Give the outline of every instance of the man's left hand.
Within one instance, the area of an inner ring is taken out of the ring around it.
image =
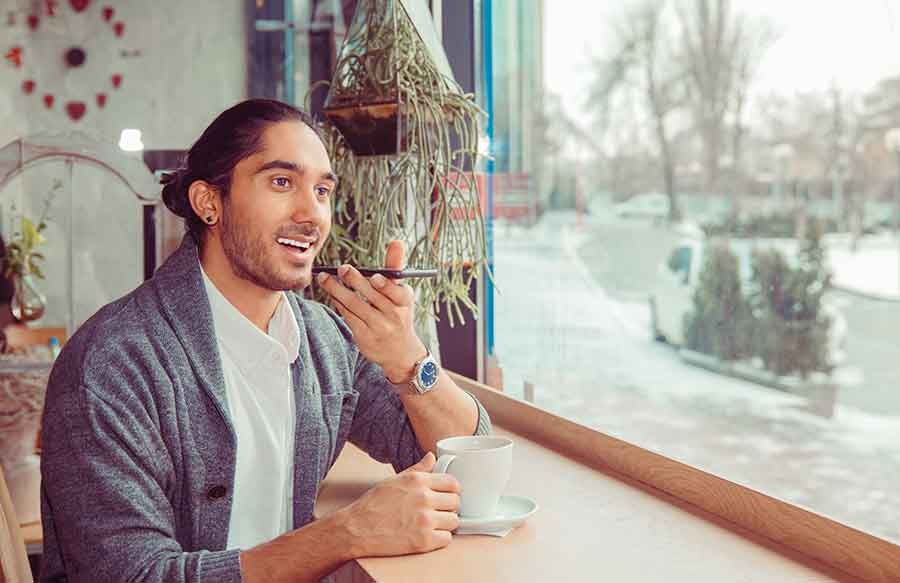
[[[415,333],[414,326],[415,294],[411,287],[400,280],[390,280],[378,274],[368,279],[352,266],[344,264],[339,269],[339,279],[320,273],[316,281],[333,299],[337,310],[349,325],[359,348],[366,358],[382,367],[388,379],[397,384],[408,382],[412,377],[416,363],[427,354],[427,349]],[[386,254],[385,267],[391,269],[400,269],[404,268],[405,246],[402,241],[393,240],[389,243]]]

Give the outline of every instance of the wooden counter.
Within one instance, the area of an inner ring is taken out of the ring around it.
[[[339,582],[441,582],[618,581],[632,583],[666,582],[817,583],[854,580],[834,574],[826,575],[643,490],[578,463],[517,434],[495,427],[495,434],[508,436],[515,440],[512,475],[506,494],[530,496],[541,508],[527,523],[504,538],[481,536],[455,536],[450,546],[430,554],[359,560],[339,570]],[[372,485],[394,473],[391,467],[377,463],[355,447],[348,445],[323,485],[317,504],[317,515],[323,516],[351,502]]]
[[[649,492],[572,460],[519,435],[495,426],[494,434],[510,436],[515,442],[512,476],[505,493],[532,497],[541,507],[527,523],[503,538],[483,536],[455,536],[450,546],[430,554],[359,560],[345,565],[337,574],[338,583],[448,582],[609,581],[633,583],[655,582],[824,583],[860,581],[820,565],[813,569],[716,523],[713,517],[681,509],[673,499]],[[353,501],[374,484],[394,474],[392,467],[378,463],[353,446],[348,444],[322,486],[315,510],[319,518]],[[40,522],[21,526],[29,554],[40,554],[42,538]]]

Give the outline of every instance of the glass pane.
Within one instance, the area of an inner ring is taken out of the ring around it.
[[[491,36],[494,177],[495,349],[506,392],[597,429],[883,537],[900,542],[900,501],[893,494],[900,483],[900,369],[895,365],[900,317],[900,129],[900,61],[896,60],[895,15],[888,3],[788,3],[710,0],[605,3],[561,2],[494,2]]]
[[[54,160],[31,167],[12,180],[2,194],[3,239],[12,242],[20,229],[23,216],[37,224],[43,216],[47,226],[43,233],[47,241],[36,250],[45,256],[39,265],[44,277],[36,280],[37,287],[47,300],[47,307],[43,317],[31,324],[38,326],[65,327],[72,323],[76,327],[89,318],[97,309],[133,289],[143,281],[144,255],[142,231],[143,207],[131,191],[112,172],[82,162],[69,165],[64,161]]]

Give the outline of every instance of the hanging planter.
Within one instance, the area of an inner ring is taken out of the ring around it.
[[[484,114],[471,95],[463,92],[455,80],[423,0],[360,0],[337,62],[325,104],[327,124],[326,143],[341,184],[335,200],[335,225],[331,239],[322,254],[322,262],[348,262],[358,265],[381,265],[387,243],[395,237],[407,241],[409,251],[407,262],[412,267],[439,267],[438,278],[412,282],[417,288],[422,315],[435,316],[438,301],[447,302],[451,321],[462,318],[461,305],[477,311],[469,296],[471,282],[485,264],[486,253],[481,205],[474,173],[478,159],[479,118]]]

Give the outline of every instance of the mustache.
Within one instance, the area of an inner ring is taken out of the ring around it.
[[[297,236],[304,237],[313,237],[317,240],[321,238],[321,233],[319,228],[313,224],[309,223],[304,223],[299,225],[290,225],[279,230],[276,236],[281,237],[289,238]]]

